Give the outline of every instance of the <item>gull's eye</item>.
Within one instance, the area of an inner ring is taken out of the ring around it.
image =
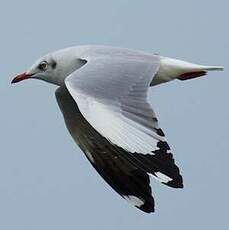
[[[45,71],[48,67],[48,63],[45,61],[41,62],[38,66],[38,67],[41,71]]]

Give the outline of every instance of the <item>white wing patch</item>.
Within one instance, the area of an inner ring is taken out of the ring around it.
[[[145,202],[138,198],[138,197],[131,195],[127,195],[129,196],[123,196],[130,204],[137,207],[141,207]]]
[[[130,152],[137,152],[147,154],[154,154],[151,152],[158,149],[157,144],[158,140],[164,140],[164,138],[156,134],[154,131],[144,127],[129,119],[122,115],[121,110],[117,107],[110,105],[106,105],[97,101],[93,98],[89,97],[86,98],[82,96],[76,96],[75,92],[69,87],[70,92],[78,98],[78,104],[83,115],[99,133],[111,142],[116,145],[117,145]]]
[[[163,183],[168,183],[168,182],[173,180],[173,179],[164,174],[160,172],[155,172],[155,175],[157,176],[155,176],[151,174],[151,176],[154,176],[154,178]]]
[[[94,159],[91,153],[87,150],[85,150],[85,154],[86,154],[90,161],[94,163]]]

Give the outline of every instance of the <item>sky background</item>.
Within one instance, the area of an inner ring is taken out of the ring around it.
[[[229,48],[228,11],[229,5],[227,0],[208,1],[192,0],[155,1],[149,0],[135,1],[131,0],[63,1],[49,1],[45,0],[33,1],[4,1],[0,2],[0,57],[1,63],[0,76],[0,137],[1,141],[0,158],[0,229],[9,230],[18,230],[107,229],[111,230],[120,229],[130,230],[167,229],[228,229],[229,187],[228,183],[229,151],[228,132],[229,124],[228,91],[229,79],[228,72]],[[157,114],[162,128],[165,132],[184,179],[184,190],[172,189],[153,181],[152,186],[157,211],[153,214],[146,214],[131,206],[115,193],[94,170],[71,138],[66,128],[54,96],[55,86],[39,81],[28,81],[15,85],[10,85],[13,76],[25,70],[38,58],[48,52],[66,47],[81,44],[97,44],[118,46],[158,53],[165,56],[174,57],[201,64],[225,65],[225,72],[212,72],[206,77],[189,81],[175,81],[151,89],[149,94],[150,102]]]

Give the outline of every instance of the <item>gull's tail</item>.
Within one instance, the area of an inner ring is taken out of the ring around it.
[[[160,65],[159,69],[152,82],[151,81],[151,86],[170,81],[176,79],[183,80],[187,80],[199,77],[207,74],[208,71],[220,71],[224,70],[224,67],[220,66],[208,66],[195,64],[180,60],[166,57],[160,57]]]

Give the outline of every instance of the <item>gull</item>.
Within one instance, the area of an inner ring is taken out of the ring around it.
[[[175,163],[171,150],[166,140],[165,135],[160,127],[156,116],[147,99],[147,94],[149,87],[157,85],[177,79],[182,81],[203,76],[212,70],[223,70],[223,67],[198,65],[183,61],[154,54],[122,48],[106,46],[85,45],[67,48],[52,52],[39,59],[25,72],[16,76],[11,83],[15,83],[27,79],[40,79],[58,86],[55,93],[57,102],[61,110],[67,127],[72,137],[95,169],[114,190],[130,203],[139,209],[147,213],[155,212],[155,206],[149,179],[154,178],[163,184],[173,188],[183,188],[183,180],[179,169]]]

